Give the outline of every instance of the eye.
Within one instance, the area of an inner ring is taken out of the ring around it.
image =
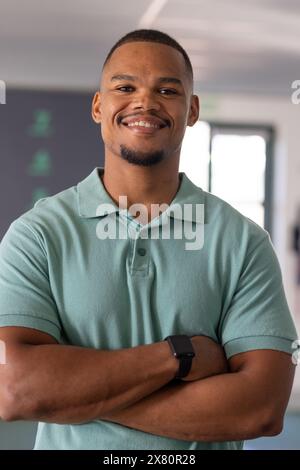
[[[135,89],[131,86],[120,86],[122,87],[118,87],[117,90],[123,92],[130,92],[134,90]]]
[[[159,90],[161,94],[166,95],[168,95],[177,94],[177,90],[173,89],[165,88],[163,88]]]

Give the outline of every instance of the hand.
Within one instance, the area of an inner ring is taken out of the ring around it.
[[[192,361],[192,366],[188,375],[180,380],[187,381],[193,381],[205,378],[206,377],[228,372],[228,364],[222,346],[217,343],[209,337],[201,335],[191,337],[191,339],[195,353],[195,356]]]

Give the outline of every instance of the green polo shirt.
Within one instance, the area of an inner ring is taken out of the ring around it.
[[[297,336],[284,293],[279,265],[268,233],[219,198],[197,187],[182,173],[179,189],[169,208],[143,227],[125,212],[120,210],[106,192],[99,175],[104,170],[96,167],[90,175],[77,185],[50,197],[39,200],[33,208],[14,221],[9,228],[0,245],[0,326],[19,326],[33,328],[52,335],[60,343],[100,349],[120,349],[159,341],[171,334],[206,335],[221,343],[228,358],[237,353],[258,349],[273,349],[292,353],[291,343]],[[243,447],[241,442],[206,443],[182,441],[154,435],[109,422],[97,420],[76,425],[39,424],[35,449],[182,449],[234,449]],[[191,233],[197,229],[203,239],[196,249],[191,249]],[[111,236],[116,222],[122,227],[117,238]],[[184,209],[190,205],[204,209],[200,214]],[[183,238],[176,231],[184,224],[189,229]],[[169,225],[170,237],[164,236],[162,229]]]

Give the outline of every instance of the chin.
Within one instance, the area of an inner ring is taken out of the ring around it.
[[[120,154],[121,158],[132,164],[143,166],[151,166],[160,163],[165,158],[165,154],[164,150],[160,149],[152,149],[147,151],[144,147],[142,150],[129,148],[124,145],[120,145]]]

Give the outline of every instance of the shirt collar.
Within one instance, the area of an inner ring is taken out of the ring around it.
[[[78,208],[80,217],[87,218],[92,218],[101,217],[113,213],[119,212],[119,208],[107,192],[100,177],[104,172],[104,168],[100,167],[96,167],[86,178],[77,184]],[[204,193],[201,188],[194,185],[184,173],[179,173],[181,180],[180,186],[166,213],[170,217],[177,219],[193,222],[204,223],[205,214],[204,207]],[[196,210],[197,204],[201,204],[201,210]],[[199,220],[200,211],[201,215]]]

